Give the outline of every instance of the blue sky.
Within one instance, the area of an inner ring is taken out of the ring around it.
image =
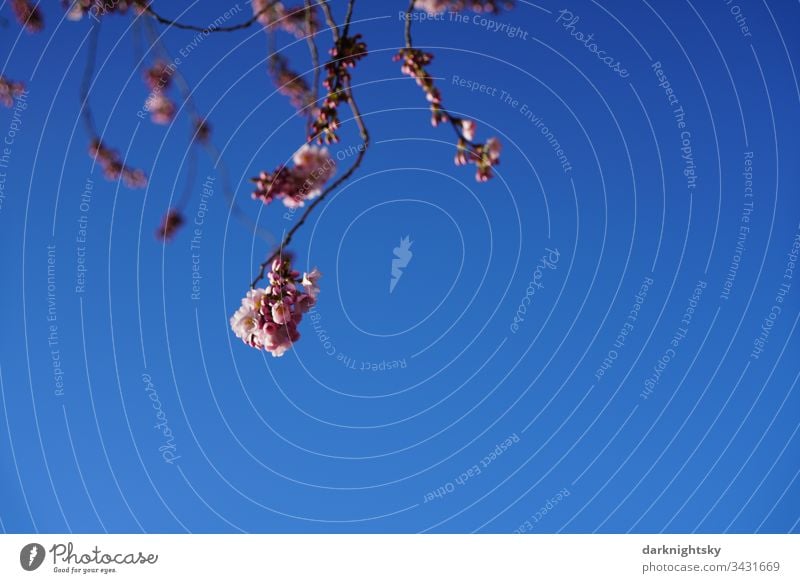
[[[357,174],[320,206],[292,243],[299,270],[317,266],[324,273],[320,300],[294,349],[278,360],[243,345],[227,325],[269,245],[230,214],[223,192],[228,177],[239,206],[276,237],[298,220],[279,205],[264,208],[250,198],[250,177],[285,162],[304,141],[304,122],[272,85],[266,71],[267,40],[258,27],[207,37],[158,26],[213,128],[213,142],[222,150],[229,177],[201,152],[187,218],[190,223],[165,247],[152,236],[161,216],[183,193],[189,161],[185,110],[167,127],[138,117],[147,94],[138,64],[149,46],[129,15],[103,18],[91,104],[104,139],[151,177],[144,191],[107,182],[88,156],[78,97],[91,22],[64,21],[58,7],[45,10],[46,30],[35,36],[20,31],[2,4],[2,74],[29,84],[23,106],[0,110],[0,134],[6,143],[0,184],[3,251],[0,449],[0,522],[8,532],[787,532],[799,529],[797,319],[798,156],[797,7],[785,3],[575,2],[571,5],[521,2],[499,16],[467,14],[414,23],[414,42],[436,54],[431,68],[448,109],[478,122],[478,139],[497,135],[505,146],[496,179],[480,185],[470,169],[453,166],[453,131],[430,126],[425,97],[390,58],[402,44],[404,2],[356,2],[353,30],[363,34],[370,53],[353,71],[354,93],[373,141]],[[344,170],[359,139],[346,110],[339,143],[329,149]],[[309,72],[306,42],[281,33],[278,43],[298,71]],[[413,255],[390,293],[393,249],[409,236]],[[225,10],[203,1],[188,6],[182,21],[213,23]],[[234,5],[231,24],[249,18],[250,5]],[[331,3],[339,19],[345,5]]]

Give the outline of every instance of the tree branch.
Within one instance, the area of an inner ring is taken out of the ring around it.
[[[285,234],[279,247],[263,262],[259,266],[259,272],[251,284],[251,288],[255,288],[259,281],[264,278],[266,269],[276,257],[282,254],[291,242],[294,235],[306,221],[315,208],[333,191],[350,178],[359,167],[370,144],[369,134],[351,90],[349,81],[345,88],[348,103],[362,139],[362,145],[353,164],[349,167],[347,171],[338,178],[330,185],[310,204],[296,224]]]
[[[160,23],[182,30],[189,30],[206,33],[231,32],[246,29],[258,21],[259,17],[271,8],[274,2],[270,2],[261,10],[254,14],[251,18],[244,22],[238,24],[225,27],[217,27],[213,28],[187,24],[181,22],[166,18],[154,11],[149,4],[144,11]]]

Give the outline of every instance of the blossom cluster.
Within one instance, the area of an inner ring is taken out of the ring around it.
[[[252,195],[253,199],[260,200],[266,205],[277,199],[282,199],[284,205],[290,208],[295,208],[304,206],[306,200],[310,200],[321,194],[323,186],[333,175],[336,169],[335,162],[326,148],[322,148],[306,144],[297,151],[293,158],[294,167],[279,166],[273,173],[262,172],[258,177],[252,179],[256,184],[256,188]]]
[[[501,142],[495,137],[489,138],[484,144],[475,144],[470,141],[473,138],[466,138],[466,135],[474,136],[474,128],[475,124],[470,120],[462,120],[462,126],[469,124],[473,128],[468,134],[462,130],[464,137],[460,137],[457,143],[457,150],[455,158],[456,165],[465,165],[469,163],[476,165],[476,180],[480,182],[488,181],[493,175],[493,167],[499,164],[500,160]]]
[[[431,123],[435,127],[442,123],[449,121],[455,129],[458,136],[455,159],[456,165],[465,165],[469,163],[476,165],[476,181],[485,182],[493,176],[492,168],[499,164],[501,145],[497,138],[491,138],[484,143],[474,143],[476,128],[476,123],[472,120],[460,118],[449,115],[442,105],[441,95],[426,67],[433,60],[433,55],[412,47],[404,47],[394,57],[394,61],[402,61],[401,72],[413,78],[422,89],[430,105],[431,115]]]
[[[146,10],[149,0],[62,0],[62,5],[68,10],[67,15],[67,19],[75,21],[80,20],[86,15],[90,13],[96,17],[114,13],[124,14],[130,9],[134,9],[138,14]]]
[[[43,27],[43,18],[38,6],[33,4],[30,0],[11,0],[11,7],[18,22],[29,32],[39,32]]]
[[[309,8],[310,16],[305,7],[301,6],[287,9],[282,3],[271,0],[255,0],[251,2],[254,15],[265,28],[276,26],[300,39],[314,33],[317,27],[316,14],[313,6]],[[311,25],[310,30],[308,25],[309,21]]]
[[[250,289],[241,302],[241,306],[230,319],[230,324],[233,331],[243,342],[255,348],[268,351],[275,357],[282,356],[300,337],[297,327],[305,313],[315,305],[319,290],[318,281],[322,274],[315,268],[301,277],[298,271],[293,271],[290,258],[280,257],[273,261],[268,277],[269,287]]]
[[[476,12],[486,12],[495,13],[499,12],[501,5],[511,9],[514,3],[510,0],[499,2],[496,0],[416,0],[414,8],[424,11],[431,15],[438,14],[445,11],[456,12],[466,9],[470,9]]]
[[[361,39],[361,34],[353,36],[341,36],[330,50],[331,60],[325,65],[326,75],[324,85],[328,93],[322,104],[312,125],[309,137],[310,141],[315,139],[320,143],[333,143],[338,142],[337,130],[339,125],[338,106],[347,100],[346,88],[350,80],[349,69],[353,68],[359,60],[367,55],[366,45]]]
[[[174,118],[177,108],[175,104],[166,94],[166,90],[170,87],[174,70],[174,65],[170,65],[158,60],[155,64],[144,72],[145,81],[151,91],[146,101],[145,108],[151,115],[151,120],[155,123],[163,125],[170,123]]]
[[[112,180],[117,180],[121,178],[126,185],[130,188],[142,188],[146,186],[147,182],[147,178],[142,170],[131,168],[125,165],[122,161],[118,152],[105,146],[99,138],[94,138],[90,144],[89,151],[90,155],[100,164],[107,179]]]
[[[304,79],[297,73],[289,68],[286,58],[276,53],[270,60],[270,71],[272,75],[274,83],[280,93],[289,98],[291,104],[296,108],[301,111],[314,104],[311,89]]]
[[[425,68],[433,59],[433,54],[414,48],[402,48],[394,57],[395,62],[402,60],[401,72],[413,78],[424,92],[429,103],[432,115],[431,122],[434,127],[448,120],[447,113],[442,109],[440,91],[436,87],[432,77]]]
[[[1,75],[0,76],[0,103],[7,107],[13,107],[14,100],[25,92],[25,85],[20,82],[13,81]]]

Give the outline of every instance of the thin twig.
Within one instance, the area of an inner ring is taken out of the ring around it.
[[[89,98],[90,90],[94,74],[96,63],[100,25],[99,21],[93,21],[87,52],[87,57],[80,89],[81,112],[87,131],[93,140],[97,137],[96,127],[90,105]]]
[[[284,236],[279,246],[265,261],[260,264],[258,273],[251,283],[251,289],[255,288],[258,283],[265,277],[266,269],[276,257],[281,256],[292,240],[296,232],[300,229],[317,206],[323,202],[328,195],[351,177],[361,164],[370,143],[369,134],[353,95],[349,80],[344,80],[342,89],[362,140],[362,144],[353,163],[345,172],[326,188],[305,210],[298,221]],[[341,36],[326,0],[321,0],[320,3],[335,43],[339,42]],[[348,9],[347,22],[351,18],[353,0],[351,0]]]
[[[370,140],[368,131],[364,123],[359,109],[353,97],[349,82],[347,82],[344,89],[347,102],[352,112],[362,140],[362,145],[354,162],[347,171],[338,178],[321,193],[309,206],[295,225],[285,234],[279,247],[263,262],[259,266],[259,272],[251,284],[251,289],[255,287],[265,276],[266,269],[276,257],[283,254],[283,250],[288,247],[294,235],[305,222],[314,209],[318,205],[333,191],[350,178],[360,165],[369,146]]]
[[[154,18],[159,23],[183,30],[190,30],[205,33],[232,32],[245,29],[257,22],[260,16],[272,8],[274,2],[270,2],[261,10],[254,14],[251,18],[244,22],[238,24],[225,27],[205,27],[187,24],[166,18],[157,13],[149,5],[145,8],[145,12]]]
[[[411,31],[411,14],[414,8],[416,0],[410,0],[410,3],[408,7],[406,12],[405,25],[405,46],[410,49],[414,47],[413,46]]]
[[[338,27],[336,24],[327,1],[328,0],[320,0],[320,5],[323,11],[325,18],[326,22],[330,28],[333,38],[335,44],[339,41],[340,35]]]
[[[197,173],[197,150],[193,141],[190,145],[189,158],[186,174],[186,180],[182,194],[176,206],[178,210],[183,211],[191,198],[194,189]]]
[[[439,108],[445,116],[450,125],[454,130],[458,139],[473,147],[479,146],[479,144],[466,139],[462,131],[461,127],[462,118],[453,115],[439,102]],[[412,13],[417,0],[411,0],[406,11],[404,32],[405,36],[405,49],[414,50],[411,31],[412,23]]]
[[[351,23],[354,5],[355,0],[349,0],[344,21],[343,26],[343,36],[346,37],[348,36],[350,24]]]
[[[274,243],[275,238],[270,232],[263,229],[245,212],[241,209],[236,202],[228,170],[221,153],[208,138],[201,142],[204,148],[223,178],[223,194],[235,218],[245,225],[252,232],[270,244]],[[192,97],[192,90],[185,78],[177,66],[172,73],[193,123],[195,130],[192,135],[193,141],[197,139],[197,129],[200,123],[206,120],[200,115]],[[171,56],[163,43],[148,22],[146,28],[152,42],[166,62],[172,62]]]
[[[316,31],[313,30],[313,18],[312,5],[310,0],[305,0],[304,4],[306,10],[305,19],[307,31],[306,38],[312,64],[313,76],[311,98],[311,103],[316,104],[318,97],[318,91],[320,72],[319,55],[315,39]],[[313,122],[313,117],[314,107],[308,108],[308,125],[307,134]]]

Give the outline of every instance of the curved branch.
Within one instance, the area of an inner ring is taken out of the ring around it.
[[[347,171],[338,178],[330,185],[310,204],[296,224],[285,234],[278,248],[263,262],[259,266],[258,274],[251,284],[251,290],[265,277],[265,271],[275,258],[282,254],[284,249],[291,243],[294,235],[306,221],[315,208],[333,191],[350,178],[360,165],[370,144],[370,138],[359,109],[352,95],[351,87],[348,81],[345,88],[347,102],[352,112],[362,140],[362,145],[353,164],[349,167]]]
[[[452,115],[440,102],[439,107],[456,134],[457,138],[472,147],[477,147],[479,144],[467,139],[463,134],[461,127],[462,118]],[[405,25],[404,29],[405,41],[405,48],[411,50],[416,50],[413,45],[411,32],[412,22],[412,14],[417,0],[410,0],[405,16]]]
[[[227,167],[221,154],[209,139],[200,141],[204,148],[223,178],[223,194],[234,217],[247,227],[251,231],[264,240],[271,243],[275,241],[275,237],[270,232],[263,229],[244,211],[240,207],[236,202]],[[200,123],[205,122],[204,118],[200,115],[192,97],[192,90],[182,73],[177,67],[172,74],[175,80],[193,123],[195,130],[192,135],[193,141],[190,147],[194,147],[194,143],[197,139],[197,129]],[[147,30],[152,42],[166,62],[173,62],[171,56],[163,43],[148,22]]]
[[[87,131],[92,139],[97,136],[96,127],[89,100],[90,89],[94,75],[96,63],[100,25],[99,21],[94,21],[92,25],[87,53],[87,58],[80,87],[79,93],[81,104],[81,112]]]
[[[166,18],[154,11],[150,5],[145,8],[145,12],[155,19],[159,23],[179,29],[185,30],[189,30],[206,33],[228,32],[232,32],[245,29],[251,26],[267,11],[271,8],[274,2],[270,2],[261,10],[254,14],[251,18],[244,22],[234,25],[223,27],[218,27],[212,28],[182,23],[178,21]]]

